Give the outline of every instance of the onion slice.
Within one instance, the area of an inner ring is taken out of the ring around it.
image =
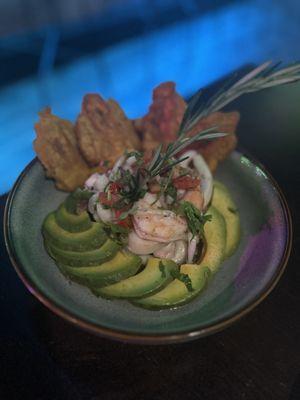
[[[86,189],[90,189],[89,190],[93,189],[95,184],[97,180],[99,175],[98,173],[95,173],[93,174],[86,180],[84,185]]]
[[[193,263],[194,257],[196,252],[198,241],[199,243],[199,238],[198,236],[194,236],[193,239],[191,234],[189,234],[188,249],[187,251],[188,255],[187,260],[188,263]]]
[[[193,159],[194,166],[197,170],[200,176],[200,188],[203,194],[204,200],[203,208],[206,209],[211,199],[213,191],[213,178],[210,170],[208,166],[203,157],[199,154],[197,154]]]
[[[115,174],[122,165],[126,159],[125,155],[122,155],[122,156],[118,158],[113,167],[111,171],[109,176],[109,180],[113,179],[113,178]]]
[[[100,194],[96,193],[92,195],[89,200],[88,205],[88,211],[93,215],[95,212],[96,205],[99,195]]]
[[[128,249],[134,253],[140,255],[147,255],[155,252],[161,248],[164,244],[149,240],[146,240],[141,238],[133,231],[129,233],[128,240]]]
[[[104,209],[102,205],[99,203],[97,203],[96,208],[96,213],[100,220],[104,222],[111,222],[113,218],[113,215],[111,210],[109,209]]]

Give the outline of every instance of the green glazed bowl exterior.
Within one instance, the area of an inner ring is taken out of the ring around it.
[[[133,305],[126,301],[117,300],[113,301],[95,297],[87,288],[67,280],[60,272],[45,250],[41,233],[41,225],[46,215],[60,204],[67,194],[57,190],[51,180],[46,179],[43,168],[36,159],[31,162],[19,177],[9,196],[5,212],[4,225],[6,245],[12,262],[19,276],[32,294],[53,311],[74,324],[92,332],[108,337],[129,342],[158,344],[187,341],[219,331],[249,312],[267,296],[277,283],[284,270],[291,249],[291,219],[286,202],[277,184],[264,167],[247,155],[236,151],[218,167],[216,178],[228,186],[240,212],[242,231],[241,242],[235,254],[223,263],[203,293],[192,302],[176,309],[157,311],[144,310]]]

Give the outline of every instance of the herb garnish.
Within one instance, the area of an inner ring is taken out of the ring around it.
[[[120,187],[119,193],[120,197],[118,201],[114,203],[112,208],[117,209],[122,209],[132,205],[136,201],[143,197],[147,191],[144,187],[140,174],[139,170],[137,170],[136,174],[132,174],[129,170],[124,170],[120,168],[118,177],[115,181]]]
[[[187,159],[189,157],[174,159],[175,156],[191,144],[197,141],[204,140],[212,139],[222,137],[228,135],[225,133],[216,132],[216,127],[210,127],[212,128],[205,129],[199,132],[195,135],[191,137],[186,137],[185,133],[181,134],[174,143],[169,143],[163,153],[163,146],[161,145],[157,148],[154,154],[152,159],[146,168],[149,178],[152,178],[158,175],[161,175],[171,170],[176,165]]]
[[[172,160],[178,153],[191,144],[197,141],[217,138],[227,135],[216,131],[217,127],[212,127],[199,132],[193,136],[189,137],[187,135],[190,130],[203,118],[219,110],[243,94],[258,91],[267,88],[294,82],[300,80],[300,64],[298,63],[286,67],[279,70],[277,68],[279,64],[268,61],[255,68],[240,79],[234,74],[232,78],[227,81],[222,89],[212,96],[207,101],[203,101],[202,90],[199,90],[189,101],[180,126],[177,140],[173,143],[168,144],[164,152],[162,144],[158,147],[153,157],[148,166],[148,172],[151,177],[161,174],[171,169],[177,164],[183,161],[183,158]]]
[[[104,230],[108,236],[110,238],[116,242],[121,245],[124,245],[127,241],[128,236],[130,229],[123,226],[118,225],[118,224],[106,222],[103,227]]]
[[[237,208],[227,207],[228,211],[234,214],[237,214],[238,210]]]
[[[164,192],[166,196],[170,196],[172,199],[173,200],[171,205],[175,203],[177,200],[177,189],[173,186],[174,185],[170,183],[167,187]]]
[[[125,155],[127,158],[131,157],[135,157],[137,165],[140,166],[144,163],[143,157],[143,153],[139,151],[134,150],[132,151],[125,151]]]
[[[204,235],[204,225],[207,221],[211,221],[212,216],[210,215],[201,213],[199,209],[198,209],[191,203],[187,201],[183,201],[183,202],[179,204],[177,211],[178,214],[184,216],[186,219],[190,233],[191,232],[193,236],[194,237],[198,235],[201,237],[205,236]]]
[[[174,279],[177,279],[183,283],[184,283],[188,291],[190,291],[190,292],[194,290],[192,286],[192,282],[189,276],[189,275],[182,273],[177,269],[173,269],[172,271],[171,269],[171,274]]]
[[[136,176],[128,171],[125,171],[125,173],[122,178],[122,187],[120,191],[120,193],[125,203],[126,204],[130,204],[143,197],[147,191],[143,186],[140,177],[139,173],[137,172]]]

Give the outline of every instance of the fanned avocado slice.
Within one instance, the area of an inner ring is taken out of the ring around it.
[[[189,276],[192,286],[192,291],[188,290],[186,285],[181,280],[176,279],[163,289],[155,294],[144,298],[138,299],[133,301],[134,304],[149,309],[156,309],[173,308],[187,303],[196,297],[205,287],[211,273],[209,268],[201,265],[189,264],[185,264],[180,267],[180,272]]]
[[[101,224],[97,222],[93,222],[90,229],[80,232],[73,233],[67,231],[63,229],[58,225],[55,216],[54,212],[48,215],[45,220],[43,224],[43,234],[48,243],[60,249],[65,250],[70,250],[79,252],[96,249],[100,247],[104,243],[107,238],[107,236],[103,229]]]
[[[50,255],[60,264],[63,264],[74,267],[82,267],[98,265],[107,261],[113,258],[116,254],[120,248],[119,244],[108,238],[105,243],[99,248],[94,250],[81,252],[67,251],[61,249],[53,245],[46,240],[46,246]]]
[[[78,188],[73,192],[69,194],[65,201],[65,206],[67,211],[72,214],[80,214],[82,211],[82,205],[84,205],[85,210],[89,199],[93,194],[94,193],[88,190]]]
[[[204,234],[206,241],[206,252],[200,264],[201,265],[209,267],[210,271],[214,273],[219,269],[220,265],[223,260],[225,255],[226,243],[226,226],[225,221],[221,213],[214,207],[212,206],[208,209],[207,214],[210,214],[212,218],[211,221],[205,223],[204,228]]]
[[[92,293],[109,298],[136,298],[149,295],[159,290],[173,280],[172,274],[172,270],[177,269],[176,263],[170,260],[162,260],[158,258],[151,257],[148,261],[146,267],[141,272],[134,276],[128,278],[117,283],[98,289],[94,289]]]
[[[221,183],[217,181],[214,181],[214,190],[212,200],[212,205],[218,209],[225,219],[227,236],[226,237],[226,243],[225,258],[229,257],[233,254],[237,247],[239,243],[241,234],[240,221],[239,214],[236,206],[227,188]]]
[[[59,267],[63,273],[71,279],[79,283],[83,284],[92,288],[96,286],[96,288],[112,284],[135,274],[139,269],[142,263],[141,258],[129,252],[119,251],[113,259],[99,265],[84,267],[71,267],[63,264],[59,264]]]
[[[206,252],[200,264],[185,264],[180,267],[180,273],[187,275],[190,281],[191,288],[181,281],[176,279],[163,289],[154,295],[140,299],[135,300],[133,304],[150,309],[159,309],[176,307],[184,304],[195,298],[205,287],[211,273],[216,271],[221,263],[225,252],[226,240],[226,231],[224,219],[220,213],[214,207],[209,207],[208,214],[212,215],[212,220],[208,222],[204,225],[204,233],[206,238],[207,244]]]
[[[69,232],[73,233],[86,231],[92,227],[92,222],[88,213],[84,211],[80,214],[73,214],[69,213],[66,209],[65,203],[62,203],[59,208],[55,212],[55,216],[57,224],[63,229]]]

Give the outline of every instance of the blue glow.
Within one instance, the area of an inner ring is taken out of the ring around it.
[[[88,57],[78,59],[78,61],[38,78],[27,79],[0,91],[0,121],[1,125],[0,140],[0,192],[7,192],[23,168],[34,156],[32,141],[34,137],[33,125],[37,118],[37,111],[50,104],[54,112],[65,118],[74,119],[80,108],[82,96],[88,92],[99,92],[105,97],[112,97],[119,101],[129,116],[133,118],[145,113],[149,104],[153,87],[163,81],[168,80],[176,81],[179,92],[185,96],[189,96],[200,87],[247,63],[255,63],[268,59],[290,61],[294,59],[294,44],[299,42],[299,34],[297,13],[294,18],[285,12],[284,3],[270,0],[261,0],[236,3],[210,12],[192,20],[187,20],[124,42]]]

